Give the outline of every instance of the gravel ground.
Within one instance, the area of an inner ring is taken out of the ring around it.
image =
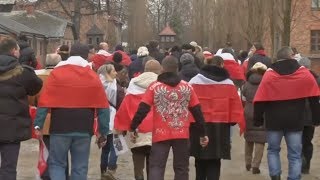
[[[222,161],[222,172],[220,180],[231,180],[235,179],[240,180],[265,180],[269,179],[268,172],[266,154],[266,147],[265,150],[265,155],[262,161],[261,168],[261,175],[254,175],[250,172],[246,172],[244,165],[244,142],[243,138],[238,136],[238,133],[234,133],[232,147],[232,161]],[[23,143],[22,144],[18,166],[18,180],[31,180],[35,179],[34,177],[37,159],[38,145],[36,140],[30,140]],[[302,180],[320,180],[320,131],[316,129],[316,134],[314,139],[315,149],[311,167],[311,175],[303,176]],[[115,176],[121,180],[134,180],[133,175],[133,166],[130,153],[127,153],[119,157],[118,164],[118,170]],[[89,171],[88,180],[100,180],[99,164],[100,152],[94,142],[94,138],[92,142],[90,158]],[[172,156],[170,155],[167,165],[165,180],[173,180]],[[286,148],[283,148],[282,155],[283,179],[286,179],[287,171]],[[195,179],[194,159],[190,157],[190,180]],[[285,147],[284,141],[282,147]]]

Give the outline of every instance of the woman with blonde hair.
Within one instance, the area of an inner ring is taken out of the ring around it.
[[[113,144],[113,134],[114,120],[116,112],[120,105],[125,95],[124,90],[117,82],[117,73],[113,64],[105,64],[100,67],[97,72],[99,76],[105,90],[110,106],[110,122],[109,126],[110,130],[107,137],[103,137],[106,141],[106,145],[102,148],[100,169],[101,167],[101,178],[102,180],[110,178],[115,179],[113,175],[115,174],[117,167],[117,158]]]

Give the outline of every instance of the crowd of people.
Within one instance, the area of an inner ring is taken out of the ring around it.
[[[220,180],[221,159],[230,160],[232,143],[231,138],[233,126],[238,125],[240,133],[245,139],[244,169],[260,175],[260,166],[266,142],[267,144],[269,173],[271,180],[281,180],[280,146],[283,136],[287,144],[289,169],[287,180],[300,180],[302,174],[309,174],[313,150],[312,140],[316,126],[320,125],[319,78],[311,69],[311,63],[309,59],[300,55],[294,48],[284,47],[279,50],[274,60],[268,57],[261,43],[254,43],[249,51],[235,51],[229,42],[225,47],[214,52],[193,42],[179,46],[175,46],[165,51],[160,49],[157,41],[151,41],[128,54],[120,44],[112,52],[107,42],[100,43],[98,47],[77,43],[71,46],[61,45],[53,54],[47,54],[43,69],[24,35],[17,39],[5,38],[0,41],[0,150],[1,157],[0,180],[15,180],[17,176],[17,164],[21,142],[33,138],[39,139],[39,143],[48,150],[48,154],[41,152],[43,156],[39,165],[39,178],[46,180],[87,180],[91,140],[96,135],[96,143],[101,150],[100,167],[102,180],[116,180],[118,151],[124,149],[119,138],[126,136],[132,155],[134,176],[135,180],[163,180],[170,148],[173,152],[173,166],[175,174],[172,178],[176,180],[189,180],[189,156],[195,157],[196,180]],[[33,108],[36,112],[30,113]]]

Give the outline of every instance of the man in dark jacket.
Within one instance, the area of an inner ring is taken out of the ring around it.
[[[194,56],[189,53],[185,53],[180,57],[181,69],[179,73],[180,78],[185,81],[189,82],[191,78],[192,78],[197,75],[200,71],[198,67],[196,65],[194,61],[195,61]]]
[[[253,53],[252,57],[249,58],[247,70],[248,71],[258,62],[260,62],[264,64],[269,68],[271,66],[272,62],[272,60],[267,56],[263,46],[261,43],[254,43],[250,51]]]
[[[94,132],[93,126],[94,122],[95,111],[97,112],[99,128],[99,132],[102,136],[106,136],[109,131],[109,122],[110,118],[109,105],[107,99],[106,94],[99,78],[90,67],[87,59],[89,52],[89,48],[85,45],[77,43],[71,47],[69,60],[60,62],[49,75],[43,88],[38,103],[38,108],[34,126],[37,134],[41,137],[43,125],[50,109],[51,114],[50,129],[49,172],[51,180],[66,180],[65,171],[67,164],[67,160],[68,152],[71,151],[71,179],[82,180],[87,180],[89,154],[90,150],[91,138]],[[91,98],[86,98],[89,94]]]
[[[289,171],[288,179],[293,180],[299,180],[301,177],[301,172],[302,160],[301,156],[302,146],[302,133],[304,126],[304,118],[306,102],[308,100],[312,115],[312,124],[316,126],[320,124],[320,109],[319,98],[320,92],[316,81],[308,69],[299,65],[297,61],[293,57],[293,50],[289,47],[284,47],[277,52],[277,62],[272,64],[271,68],[265,73],[254,98],[254,118],[255,126],[262,126],[264,120],[267,131],[268,153],[269,174],[273,180],[280,180],[281,175],[280,150],[280,146],[283,135],[286,141],[288,151]]]
[[[19,47],[16,41],[7,37],[0,42],[0,120],[0,151],[1,157],[0,180],[16,180],[16,170],[21,141],[27,140],[31,138],[31,121],[29,113],[29,109],[27,96],[37,94],[40,90],[42,86],[42,81],[36,75],[31,67],[20,65],[18,60],[19,56]]]
[[[20,55],[19,60],[20,64],[31,66],[31,67],[36,68],[37,64],[37,61],[34,50],[29,45],[27,37],[23,35],[22,35],[18,37],[18,42],[20,49]]]
[[[311,111],[309,106],[309,102],[307,100],[306,104],[305,117],[304,115],[305,121],[302,137],[302,145],[303,143],[302,150],[302,155],[303,159],[302,168],[302,173],[305,174],[309,174],[310,169],[310,165],[313,154],[313,147],[312,140],[314,136],[315,128],[313,125],[312,120],[313,119]],[[301,65],[309,69],[311,69],[311,62],[309,58],[305,57],[301,57],[298,61],[300,65]],[[320,85],[320,79],[318,75],[310,70],[310,71],[313,75],[317,81],[318,85]]]

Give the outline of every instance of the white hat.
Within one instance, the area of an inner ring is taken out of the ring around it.
[[[260,62],[256,62],[258,63],[255,63],[253,67],[250,69],[254,70],[258,69],[267,70],[267,66],[264,64]]]
[[[149,52],[147,48],[148,47],[143,46],[139,47],[139,48],[137,52],[138,57],[142,57],[150,55],[149,54]]]
[[[191,44],[190,45],[194,46],[195,47],[198,45],[197,42],[193,41],[189,43]]]

